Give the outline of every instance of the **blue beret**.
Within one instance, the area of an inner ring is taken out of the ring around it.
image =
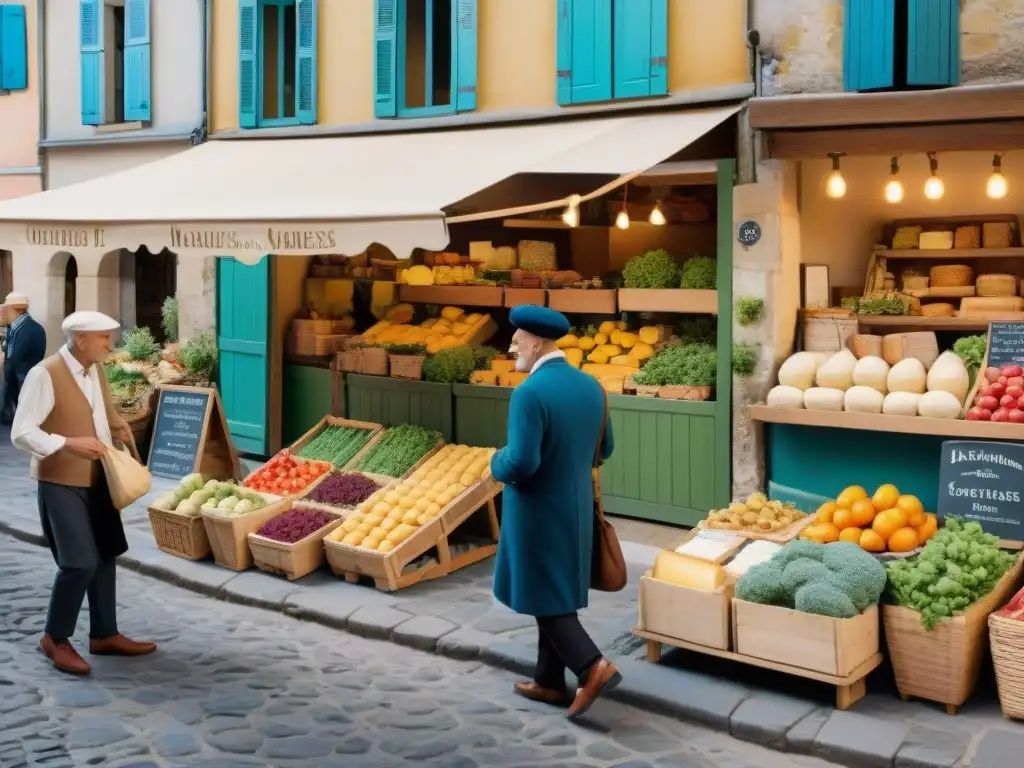
[[[517,328],[545,339],[556,340],[567,334],[571,328],[568,320],[563,314],[552,309],[535,305],[520,305],[513,308],[510,313],[510,322]]]

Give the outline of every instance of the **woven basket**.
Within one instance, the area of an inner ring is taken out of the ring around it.
[[[710,399],[712,392],[712,386],[663,386],[658,389],[658,397],[662,399],[668,399],[694,401],[706,401]]]
[[[1024,719],[1024,621],[1004,617],[993,614],[988,617],[991,650],[994,666],[1001,709],[1005,717],[1015,719]]]
[[[339,513],[323,511],[335,519],[312,534],[295,543],[286,543],[264,537],[254,532],[249,534],[248,541],[256,565],[260,570],[285,576],[290,580],[295,580],[315,571],[325,563],[324,538],[345,520]]]
[[[955,232],[954,243],[954,248],[959,249],[979,249],[981,246],[981,228],[975,225],[964,225],[957,228]]]
[[[518,246],[518,265],[521,270],[533,272],[556,271],[557,267],[556,247],[554,243],[542,241],[522,240]]]
[[[334,321],[319,319],[315,320],[307,319],[294,319],[291,324],[291,329],[292,333],[302,335],[331,334],[334,329]]]
[[[388,376],[388,353],[386,349],[379,347],[363,347],[360,352],[359,365],[359,373],[367,375]]]
[[[156,508],[149,507],[149,518],[155,541],[159,549],[170,554],[189,560],[200,560],[210,555],[212,550],[202,517],[191,517]]]
[[[247,539],[248,534],[255,531],[265,522],[281,513],[287,507],[288,501],[284,500],[244,515],[233,517],[219,515],[204,508],[202,518],[216,564],[237,571],[244,571],[253,567],[253,559]]]
[[[425,359],[425,355],[401,355],[393,354],[389,355],[390,377],[395,378],[413,380],[422,380],[422,370]]]
[[[983,223],[983,248],[1007,248],[1012,245],[1013,235],[1013,229],[1011,223],[1006,222]]]
[[[916,249],[919,244],[919,238],[923,228],[919,226],[902,226],[897,229],[894,236],[892,246],[893,250],[905,250]]]
[[[954,317],[956,309],[953,304],[945,302],[936,302],[921,305],[922,316],[927,317]]]
[[[974,271],[970,266],[953,264],[954,265],[941,265],[932,267],[929,275],[931,288],[970,286],[974,284]]]

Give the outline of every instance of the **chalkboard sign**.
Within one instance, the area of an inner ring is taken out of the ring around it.
[[[760,240],[762,235],[761,228],[757,221],[753,220],[745,220],[738,226],[737,235],[737,239],[740,244],[747,247],[754,245]]]
[[[1009,364],[1024,365],[1024,322],[991,322],[989,328],[988,366],[999,368],[1004,365]]]
[[[1024,504],[1024,444],[1014,443],[966,441],[947,441],[942,444],[942,456],[937,510],[941,516],[954,516],[976,521],[987,531],[1005,540],[1016,541],[1024,540]]]
[[[160,389],[148,465],[151,473],[166,478],[179,479],[195,471],[200,459],[206,434],[213,391],[196,388],[168,388]]]

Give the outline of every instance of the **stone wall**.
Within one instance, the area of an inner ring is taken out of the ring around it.
[[[177,292],[179,303],[179,336],[181,341],[186,341],[205,331],[214,332],[216,327],[216,266],[214,257],[204,258],[179,255],[177,271]]]
[[[844,0],[755,0],[753,28],[761,34],[761,50],[766,62],[762,68],[764,94],[842,92],[843,22]],[[961,0],[961,84],[976,84],[1017,80],[1022,78],[1021,62],[1024,57],[1024,0]]]

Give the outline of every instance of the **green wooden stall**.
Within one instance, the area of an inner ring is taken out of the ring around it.
[[[506,442],[509,404],[512,388],[467,384],[456,384],[452,386],[455,430],[455,442],[468,445],[501,448]]]
[[[346,417],[355,420],[380,423],[386,426],[408,423],[418,425],[441,432],[446,442],[451,442],[455,435],[453,422],[452,385],[354,374],[349,374],[345,376],[346,398]]]
[[[293,364],[285,364],[283,368],[283,410],[282,417],[283,445],[290,446],[327,415],[333,413],[332,392],[332,377],[338,374],[325,367]]]

